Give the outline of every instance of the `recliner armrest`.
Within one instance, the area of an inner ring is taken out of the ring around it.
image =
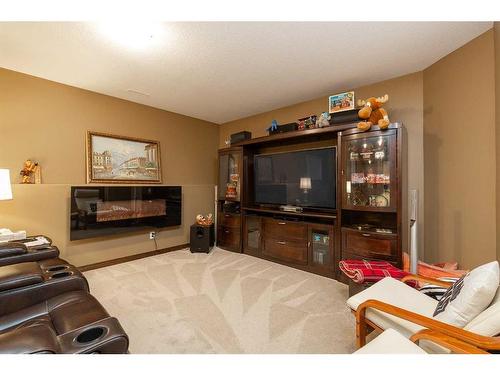
[[[384,302],[371,299],[360,304],[355,312],[356,320],[356,333],[359,347],[364,346],[366,338],[366,319],[365,315],[368,308],[376,310],[411,322],[419,325],[423,327],[459,340],[467,343],[479,348],[487,350],[500,350],[500,337],[489,337],[480,335],[451,325],[432,318],[427,317],[398,307]]]
[[[54,331],[47,324],[33,324],[0,334],[0,354],[27,354],[48,353],[54,354],[60,352],[58,341]]]
[[[46,259],[50,259],[59,257],[59,251],[56,246],[52,246],[42,249],[34,249],[28,248],[23,244],[18,244],[25,247],[26,251],[21,253],[18,249],[18,254],[13,254],[7,255],[7,251],[5,256],[0,256],[0,266],[22,263],[27,262],[33,262],[40,261]],[[12,246],[13,242],[8,245]]]
[[[0,243],[0,258],[4,258],[19,255],[26,254],[28,251],[27,247],[22,243],[16,242],[8,242],[4,243]]]

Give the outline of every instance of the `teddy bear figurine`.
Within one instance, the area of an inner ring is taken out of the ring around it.
[[[357,128],[363,131],[366,131],[370,129],[372,125],[377,124],[381,130],[387,129],[390,123],[388,115],[386,110],[382,106],[387,102],[389,98],[387,94],[382,97],[373,97],[363,100],[358,101],[358,106],[363,106],[358,113],[359,118],[366,120],[358,123]]]
[[[27,160],[24,162],[23,169],[19,172],[22,177],[22,183],[24,184],[28,184],[32,183],[31,178],[33,174],[36,170],[38,165],[38,163],[34,162],[31,160]]]
[[[206,217],[204,215],[198,214],[196,217],[196,223],[199,225],[205,226],[209,226],[213,224],[213,216],[210,212]]]

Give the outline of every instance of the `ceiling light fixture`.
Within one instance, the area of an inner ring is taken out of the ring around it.
[[[131,20],[126,21],[102,22],[99,26],[100,31],[110,39],[116,43],[132,49],[143,49],[151,46],[157,43],[165,37],[165,29],[163,24],[152,21],[137,21]]]

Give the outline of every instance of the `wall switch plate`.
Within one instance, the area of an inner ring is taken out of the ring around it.
[[[149,238],[150,240],[154,240],[156,237],[156,233],[155,231],[151,231],[149,234]]]

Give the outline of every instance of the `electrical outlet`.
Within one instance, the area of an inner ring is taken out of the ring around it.
[[[156,234],[158,234],[154,231],[151,231],[149,234],[149,238],[150,240],[154,240],[156,238]]]

